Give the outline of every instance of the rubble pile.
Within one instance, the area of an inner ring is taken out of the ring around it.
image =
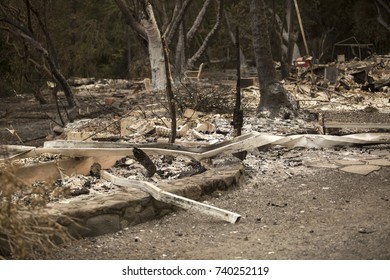
[[[105,108],[105,113],[96,118],[85,118],[67,124],[60,136],[56,135],[54,139],[86,141],[123,142],[135,145],[150,143],[167,143],[170,133],[171,121],[168,116],[164,93],[150,91],[147,80],[133,83],[123,80],[110,80],[78,79],[72,83],[80,100],[86,104],[92,100]],[[353,118],[362,122],[374,120],[372,112],[384,114],[375,118],[377,122],[384,120],[390,109],[390,94],[389,90],[390,76],[390,56],[375,56],[363,61],[342,61],[326,65],[313,66],[314,77],[310,77],[311,73],[308,69],[294,80],[285,81],[284,86],[299,103],[301,109],[311,112],[332,112],[335,116],[349,112],[363,112],[363,119]],[[181,87],[176,93],[178,111],[176,144],[185,147],[204,147],[234,139],[232,120],[235,87],[231,87],[197,83]],[[243,133],[258,132],[282,136],[305,134],[321,134],[321,125],[318,120],[296,119],[270,119],[254,117],[255,111],[260,98],[259,88],[252,85],[242,89],[242,101],[244,116]],[[162,180],[171,180],[201,173],[205,170],[205,164],[185,156],[169,157],[161,155],[150,157],[158,170],[152,177],[145,176],[145,171],[142,165],[129,157],[123,157],[109,170],[112,174],[132,179],[156,183]],[[270,150],[249,152],[243,163],[248,171],[264,173],[275,172],[276,164],[284,166],[280,176],[292,177],[295,171],[306,167],[305,162],[312,162],[321,151],[306,152],[296,151],[289,156],[290,149],[277,147]],[[67,177],[63,175],[60,182],[56,182],[59,187],[70,190],[69,196],[86,195],[92,196],[96,193],[114,192],[116,187],[110,183],[94,176],[75,176]],[[61,156],[54,157],[49,155],[19,160],[18,164],[23,166],[45,162],[49,160],[62,160]],[[212,159],[216,165],[239,160],[233,156]],[[81,110],[88,111],[87,107],[82,106]]]
[[[288,91],[297,99],[301,108],[313,111],[338,111],[336,110],[349,111],[380,110],[386,112],[390,112],[390,55],[374,55],[364,60],[340,61],[333,63],[321,65],[307,65],[305,70],[301,75],[297,76],[295,82],[287,82],[285,86]],[[310,67],[312,68],[314,77],[311,77],[311,72]]]

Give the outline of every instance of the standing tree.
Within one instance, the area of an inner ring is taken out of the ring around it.
[[[223,0],[215,0],[218,7],[217,15],[215,23],[199,48],[191,58],[187,59],[185,57],[186,53],[185,48],[189,45],[200,25],[211,0],[205,0],[205,1],[192,26],[186,34],[182,19],[187,15],[192,0],[176,0],[170,22],[165,2],[158,2],[154,5],[159,5],[160,9],[158,11],[161,15],[163,23],[161,27],[158,26],[151,0],[142,0],[132,1],[134,5],[130,5],[126,0],[115,0],[116,4],[123,14],[127,22],[137,34],[141,42],[148,46],[149,58],[152,75],[152,85],[154,89],[165,89],[166,85],[164,61],[163,51],[161,41],[161,35],[164,36],[167,47],[171,51],[174,49],[173,44],[179,44],[176,48],[176,65],[184,66],[178,74],[179,75],[187,69],[193,67],[197,61],[206,50],[210,40],[220,27],[221,23],[222,8]]]
[[[293,107],[287,92],[277,79],[276,71],[274,67],[271,50],[266,12],[266,8],[264,0],[251,0],[250,7],[252,33],[256,64],[257,69],[261,95],[259,104],[257,108],[257,112],[258,116],[262,116],[274,118],[280,116],[287,117],[292,114]]]
[[[152,76],[152,85],[154,89],[164,90],[166,86],[166,76],[163,51],[160,31],[157,24],[151,3],[147,0],[142,0],[138,1],[140,11],[139,18],[136,18],[133,11],[125,0],[115,0],[119,8],[122,12],[127,22],[139,36],[143,42],[147,43],[149,54],[149,58]]]

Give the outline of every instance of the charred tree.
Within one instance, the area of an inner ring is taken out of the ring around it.
[[[287,41],[288,39],[287,46],[287,54],[283,56],[282,66],[281,71],[282,69],[282,79],[288,78],[293,60],[294,50],[297,38],[297,36],[295,32],[294,31],[294,25],[295,19],[294,15],[293,10],[292,0],[286,0],[286,8],[287,28],[288,36]]]
[[[205,16],[207,10],[213,0],[205,0],[200,11],[198,13],[193,24],[187,32],[183,23],[184,19],[189,12],[189,8],[193,0],[176,0],[174,9],[170,21],[168,21],[168,16],[165,3],[153,2],[162,18],[162,28],[157,25],[151,1],[143,0],[133,1],[134,9],[131,9],[128,1],[124,0],[114,0],[124,16],[128,24],[135,32],[141,40],[148,47],[149,53],[149,59],[151,67],[153,88],[162,90],[166,88],[165,80],[164,63],[162,53],[161,43],[158,42],[157,33],[160,33],[165,38],[168,49],[172,51],[176,48],[176,65],[179,70],[177,75],[181,75],[186,69],[194,67],[195,63],[199,60],[206,50],[210,43],[211,39],[220,28],[223,5],[223,0],[215,0],[217,7],[217,13],[216,22],[207,35],[197,51],[191,56],[186,54],[187,46],[191,43]],[[141,13],[139,7],[142,7]],[[136,14],[142,15],[137,17]]]
[[[166,73],[166,90],[168,105],[170,115],[171,119],[171,133],[169,139],[169,143],[174,143],[176,138],[176,131],[177,127],[176,120],[176,109],[173,91],[172,90],[172,78],[170,69],[169,64],[168,50],[166,44],[164,36],[162,39],[162,44],[164,52],[165,69]]]
[[[292,115],[294,109],[286,91],[277,79],[277,77],[272,58],[270,42],[268,30],[268,22],[266,14],[266,8],[264,0],[251,0],[250,9],[253,46],[254,50],[260,88],[260,101],[256,111],[258,116],[274,118],[277,117],[282,117],[286,118]]]
[[[237,71],[236,96],[235,105],[235,106],[233,114],[233,120],[234,136],[240,136],[243,124],[243,111],[241,108],[241,72],[240,53],[239,32],[238,26],[236,29],[236,38],[235,36],[237,55],[237,67],[236,65]]]
[[[30,1],[26,0],[25,3],[25,10],[16,11],[14,7],[8,6],[5,4],[0,4],[0,29],[4,30],[15,39],[20,41],[24,45],[24,49],[32,55],[29,58],[29,63],[33,63],[38,68],[46,72],[60,85],[64,92],[68,104],[71,109],[77,106],[77,102],[69,85],[61,71],[57,61],[57,57],[53,43],[42,16],[36,8],[31,5]],[[34,19],[36,28],[35,30],[32,23]],[[34,60],[34,56],[39,58],[35,59]],[[43,9],[47,9],[46,5]],[[42,62],[37,62],[41,60]]]
[[[240,136],[242,132],[243,122],[243,111],[241,107],[241,59],[240,44],[239,33],[239,29],[237,26],[236,31],[236,35],[235,39],[236,45],[236,52],[237,64],[236,66],[237,72],[236,95],[235,106],[233,114],[233,126],[234,130],[233,135],[236,136]],[[243,150],[243,152],[234,153],[233,155],[241,160],[244,160],[246,156],[247,152]]]

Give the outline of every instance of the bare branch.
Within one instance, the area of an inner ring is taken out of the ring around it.
[[[218,6],[217,19],[215,24],[213,27],[207,35],[198,51],[187,61],[187,67],[189,68],[193,68],[195,64],[195,63],[201,56],[205,51],[212,37],[217,31],[219,28],[221,24],[221,19],[223,8],[223,0],[216,0],[217,4],[218,2]]]
[[[377,0],[376,3],[375,2],[377,8],[378,14],[377,20],[378,22],[379,23],[389,31],[390,31],[390,25],[384,20],[382,15],[381,8],[380,9],[379,4],[383,6],[388,13],[390,14],[390,7],[389,7],[381,0]]]
[[[164,37],[166,38],[166,42],[167,46],[171,45],[173,39],[177,31],[179,26],[183,19],[186,12],[189,7],[192,0],[185,0],[185,2],[183,3],[181,8],[177,16],[173,18],[171,23],[168,28],[164,33]]]
[[[125,0],[115,0],[116,3],[118,7],[121,11],[123,15],[124,15],[127,22],[145,41],[148,41],[145,29],[144,28],[140,23],[136,21],[132,12],[129,8]]]
[[[193,39],[203,20],[204,16],[211,1],[212,0],[206,0],[203,5],[202,8],[198,14],[191,28],[187,33],[187,43],[191,42]]]
[[[387,12],[388,13],[390,14],[390,6],[386,4],[383,0],[376,0],[376,2],[380,4],[381,5],[382,5],[383,9],[384,7]]]

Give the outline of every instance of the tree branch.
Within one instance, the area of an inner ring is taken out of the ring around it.
[[[116,3],[118,7],[121,11],[123,15],[124,15],[127,22],[137,33],[139,36],[143,38],[146,42],[148,41],[145,29],[139,22],[137,22],[133,15],[132,11],[129,8],[125,0],[115,0]]]
[[[380,3],[390,15],[390,9],[383,1],[379,0],[377,0],[376,3],[375,3],[377,8],[378,14],[377,20],[378,22],[379,23],[389,31],[390,31],[390,25],[384,21],[379,5]]]
[[[209,5],[211,2],[211,0],[206,0],[203,5],[202,8],[198,14],[191,28],[187,33],[187,44],[191,42],[193,39],[203,20],[205,14]]]
[[[185,0],[185,2],[183,3],[181,8],[176,17],[172,18],[172,20],[168,27],[168,28],[164,33],[165,41],[168,47],[169,46],[170,46],[174,37],[175,36],[179,26],[183,19],[186,12],[190,5],[192,1],[193,0]]]
[[[219,28],[221,24],[221,19],[223,8],[223,0],[216,0],[217,4],[218,2],[218,6],[217,19],[215,24],[213,27],[207,35],[202,44],[198,50],[187,62],[187,68],[193,68],[195,64],[195,63],[201,56],[205,51],[212,37],[217,31]]]
[[[381,5],[382,5],[383,9],[384,7],[387,12],[388,13],[390,14],[390,6],[389,6],[382,0],[376,0],[376,2],[380,4]]]

